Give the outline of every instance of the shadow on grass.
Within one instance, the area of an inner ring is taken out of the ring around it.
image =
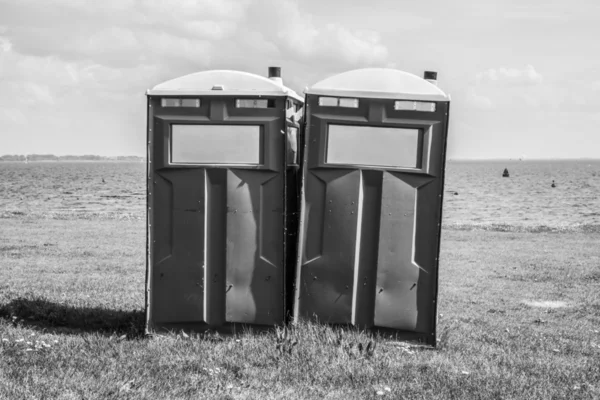
[[[132,311],[114,310],[97,307],[92,308],[71,306],[52,302],[44,299],[36,299],[18,298],[7,304],[0,304],[0,317],[11,321],[14,326],[20,326],[29,327],[47,332],[73,334],[85,332],[96,333],[107,336],[116,335],[125,335],[131,339],[144,337],[144,311]]]

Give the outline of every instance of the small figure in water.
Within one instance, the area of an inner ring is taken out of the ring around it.
[[[509,172],[507,168],[505,168],[503,172],[502,177],[509,177]]]
[[[551,186],[553,188],[555,188],[556,187],[555,182],[553,179]]]
[[[105,183],[105,181],[103,177],[102,179],[102,183]]]

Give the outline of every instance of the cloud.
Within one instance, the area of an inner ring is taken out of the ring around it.
[[[132,67],[148,61],[157,62],[166,57],[172,57],[174,51],[180,51],[177,58],[188,59],[191,53],[198,59],[202,57],[203,42],[210,41],[218,42],[232,37],[238,30],[238,25],[242,24],[248,0],[212,0],[171,2],[152,0],[126,1],[111,1],[92,3],[67,0],[25,0],[18,2],[0,1],[3,12],[0,16],[0,23],[7,26],[6,35],[11,41],[15,50],[23,54],[42,56],[56,56],[67,61],[87,61],[115,67]]]
[[[37,105],[44,104],[54,104],[54,97],[49,88],[48,85],[39,84],[30,82],[26,82],[19,86],[19,89],[24,91],[23,99],[25,104],[33,104]]]
[[[371,65],[390,65],[389,52],[380,34],[372,30],[353,29],[338,22],[325,22],[300,9],[296,0],[184,0],[176,2],[164,0],[107,0],[100,2],[83,2],[76,0],[0,0],[0,124],[24,137],[32,132],[43,132],[58,139],[54,142],[36,141],[36,147],[63,140],[78,146],[89,146],[86,151],[100,151],[111,142],[123,144],[125,152],[144,153],[144,91],[163,81],[206,69],[237,69],[265,75],[267,66],[282,66],[284,82],[299,91],[330,73]],[[77,129],[87,131],[86,141],[76,134]],[[89,123],[102,114],[103,124]],[[93,142],[91,137],[104,139]]]
[[[572,7],[565,7],[565,5],[560,2],[546,2],[542,8],[537,4],[525,4],[525,2],[516,2],[518,3],[509,5],[505,11],[501,13],[501,17],[508,19],[531,21],[546,21],[553,23],[567,20],[567,19],[576,17],[577,11]]]
[[[345,58],[346,62],[353,65],[364,64],[382,64],[386,62],[389,56],[387,47],[382,44],[380,36],[378,32],[361,30],[353,32],[339,25],[333,24],[329,24],[326,33],[337,39],[332,43],[337,49],[339,45],[341,55]],[[333,49],[325,48],[325,52]]]
[[[522,20],[540,20],[552,22],[558,22],[563,21],[569,18],[569,16],[564,14],[538,14],[538,11],[527,12],[517,11],[503,13],[502,17],[509,19]]]
[[[26,118],[23,113],[19,108],[13,107],[0,107],[0,121],[7,121],[11,124],[22,124],[26,122]]]
[[[152,65],[159,66],[158,80],[209,68],[234,68],[254,71],[260,64],[262,72],[267,63],[283,64],[295,71],[308,75],[317,70],[341,70],[373,65],[384,66],[389,63],[389,52],[378,32],[363,29],[355,30],[338,23],[321,23],[306,12],[302,13],[296,0],[187,0],[174,3],[166,0],[112,0],[94,3],[84,3],[73,0],[25,0],[18,2],[0,0],[1,9],[0,24],[6,26],[4,36],[14,51],[27,56],[52,57],[71,63],[87,62],[113,68],[131,68]],[[2,49],[8,45],[2,42]]]
[[[492,83],[504,85],[525,85],[538,84],[543,81],[542,75],[536,71],[532,65],[527,65],[524,69],[500,67],[498,68],[491,68],[486,71],[479,73],[476,78],[479,84]]]
[[[113,67],[130,67],[149,62],[157,63],[167,58],[174,63],[194,61],[203,68],[218,56],[223,59],[234,58],[240,53],[261,60],[251,49],[267,49],[268,53],[303,64],[318,63],[336,63],[348,66],[365,65],[383,65],[388,61],[389,53],[378,32],[366,30],[352,30],[338,23],[319,24],[311,15],[301,12],[296,0],[187,0],[174,3],[166,0],[115,1],[84,3],[72,0],[50,0],[46,2],[27,0],[16,2],[0,1],[4,12],[0,18],[0,23],[7,26],[7,35],[15,50],[23,54],[42,56],[56,56],[69,61],[85,60]],[[227,49],[237,50],[238,54],[226,54]],[[248,37],[253,37],[253,43],[248,43]],[[63,21],[60,26],[55,21]]]
[[[247,21],[250,28],[260,31],[279,49],[281,56],[305,65],[317,65],[326,68],[336,65],[348,68],[360,65],[381,65],[387,63],[389,56],[389,51],[383,43],[379,33],[371,30],[352,30],[340,24],[331,22],[323,25],[318,24],[311,15],[301,12],[297,1],[289,0],[257,0],[249,10]],[[264,21],[272,21],[265,25]]]
[[[527,65],[523,68],[505,67],[491,68],[476,74],[475,80],[465,94],[465,102],[472,107],[484,110],[493,108],[500,110],[514,112],[527,112],[535,110],[561,110],[565,105],[565,99],[570,98],[572,94],[565,90],[567,86],[555,81],[546,81],[540,73],[531,65]],[[568,104],[567,107],[572,108],[574,104]],[[573,86],[570,82],[568,86]]]
[[[12,47],[12,43],[8,39],[4,37],[0,37],[0,53],[5,53],[11,51]]]
[[[600,86],[578,78],[563,78],[559,80],[546,81],[542,84],[534,85],[500,85],[493,83],[480,81],[476,84],[471,86],[457,97],[469,106],[478,109],[496,109],[500,112],[521,113],[537,112],[566,113],[572,112],[581,113],[596,113],[600,106],[600,97],[598,93]]]
[[[111,27],[95,32],[86,40],[81,41],[81,49],[89,58],[93,55],[98,57],[107,58],[113,57],[126,58],[128,54],[135,52],[140,44],[135,34],[129,29],[117,26],[111,26]]]
[[[480,110],[490,110],[494,108],[494,106],[490,98],[483,96],[478,94],[474,88],[470,88],[467,93],[466,98],[466,103],[470,106]]]

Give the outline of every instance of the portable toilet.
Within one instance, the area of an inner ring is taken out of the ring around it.
[[[299,238],[294,301],[294,318],[315,318],[324,323],[349,325],[395,335],[399,339],[419,342],[435,346],[437,288],[446,144],[450,99],[436,84],[437,73],[427,71],[424,79],[406,72],[390,69],[369,68],[350,71],[326,79],[309,88],[306,93],[304,145]]]
[[[296,145],[304,99],[282,84],[279,67],[269,67],[269,78],[239,71],[217,70],[194,73],[162,83],[147,91],[148,122],[147,217],[146,333],[170,330],[233,332],[239,325],[250,325],[259,328],[283,323],[287,314],[286,287],[291,286],[294,277],[286,275],[285,264],[295,259],[295,228],[296,208],[298,163]]]

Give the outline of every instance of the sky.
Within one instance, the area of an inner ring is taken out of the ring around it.
[[[241,70],[266,76],[268,66],[281,66],[284,83],[298,92],[332,75],[359,68],[372,67],[395,68],[421,76],[425,70],[438,71],[438,86],[451,96],[448,154],[449,159],[526,158],[600,158],[600,3],[595,0],[487,0],[421,1],[387,0],[353,1],[345,0],[100,0],[0,0],[0,154],[49,154],[145,155],[145,91],[164,81],[198,71],[214,69]]]

